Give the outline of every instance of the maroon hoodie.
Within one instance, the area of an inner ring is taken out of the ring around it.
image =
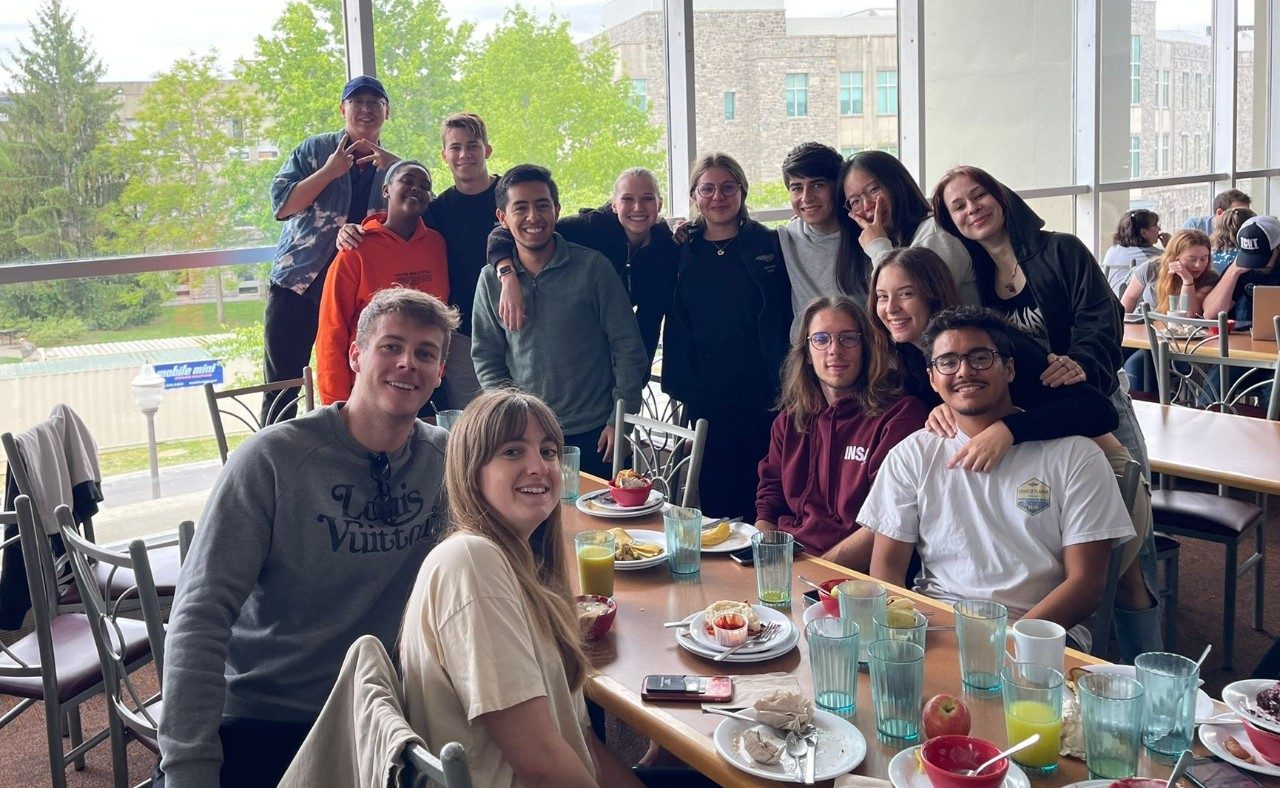
[[[805,434],[796,433],[788,413],[779,413],[772,426],[769,454],[760,462],[757,495],[757,519],[776,523],[779,528],[794,535],[813,555],[821,555],[857,529],[856,517],[886,454],[900,441],[923,426],[928,413],[926,406],[914,397],[904,396],[876,417],[865,416],[854,398],[843,398],[818,413]]]

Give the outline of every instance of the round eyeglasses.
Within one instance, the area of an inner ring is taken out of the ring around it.
[[[812,347],[818,350],[826,350],[831,344],[833,339],[837,340],[843,348],[852,348],[858,346],[860,342],[861,334],[855,331],[842,331],[835,335],[829,332],[821,331],[809,335],[808,340]]]
[[[740,184],[730,181],[721,184],[705,183],[699,185],[695,190],[697,195],[706,199],[713,198],[717,191],[724,197],[731,198],[737,195],[740,190]]]

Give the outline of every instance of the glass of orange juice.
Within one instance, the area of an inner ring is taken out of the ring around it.
[[[579,573],[581,593],[612,597],[614,592],[614,556],[616,544],[616,536],[608,531],[589,531],[575,535],[575,546]]]
[[[1055,669],[1032,663],[1014,663],[1002,668],[1002,688],[1008,743],[1012,745],[1038,733],[1041,737],[1037,743],[1012,755],[1012,759],[1032,775],[1050,775],[1056,771],[1058,764],[1062,717],[1062,697],[1063,675]]]

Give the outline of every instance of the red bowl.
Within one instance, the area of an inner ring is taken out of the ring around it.
[[[575,597],[575,602],[593,601],[603,603],[607,606],[606,612],[592,620],[583,618],[580,607],[578,611],[580,623],[583,627],[584,637],[588,640],[600,640],[611,628],[616,617],[617,606],[615,601],[602,595],[579,595]]]
[[[819,593],[820,600],[826,612],[833,617],[840,617],[839,597],[832,593],[833,589],[850,578],[836,578],[819,583],[822,590]]]
[[[623,488],[610,483],[609,486],[613,500],[621,507],[636,507],[644,505],[648,500],[652,487],[652,483],[642,488]]]
[[[921,756],[929,779],[934,788],[997,788],[1003,783],[1009,769],[1009,758],[1004,758],[989,767],[979,776],[965,776],[959,771],[973,769],[999,754],[1001,748],[990,742],[970,736],[946,735],[932,738],[925,742],[921,749]]]
[[[1236,322],[1234,319],[1227,319],[1227,328],[1228,332],[1235,331]],[[1219,332],[1217,326],[1213,326],[1209,328],[1209,333],[1212,335],[1217,335]]]
[[[1254,747],[1263,758],[1273,764],[1280,764],[1280,735],[1254,725],[1247,718],[1242,716],[1241,719],[1244,725],[1247,736]]]

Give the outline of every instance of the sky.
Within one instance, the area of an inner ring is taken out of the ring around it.
[[[89,32],[92,44],[107,68],[106,81],[147,80],[190,51],[204,52],[215,45],[228,68],[237,58],[252,55],[254,35],[268,32],[287,0],[220,0],[216,3],[183,3],[180,18],[175,18],[173,0],[123,0],[111,4],[96,0],[64,0],[64,6],[75,15],[78,25]],[[5,0],[0,5],[0,90],[8,86],[9,56],[19,41],[28,41],[28,23],[34,18],[43,0]],[[602,23],[602,2],[586,0],[525,0],[524,5],[543,15],[553,12],[570,21],[574,37],[581,40],[600,31]],[[1161,28],[1203,29],[1209,20],[1211,0],[1157,0],[1157,26]],[[783,0],[792,16],[835,16],[872,7],[893,6],[892,0]],[[480,35],[495,26],[509,3],[498,0],[443,0],[452,19],[466,18],[476,22]]]

